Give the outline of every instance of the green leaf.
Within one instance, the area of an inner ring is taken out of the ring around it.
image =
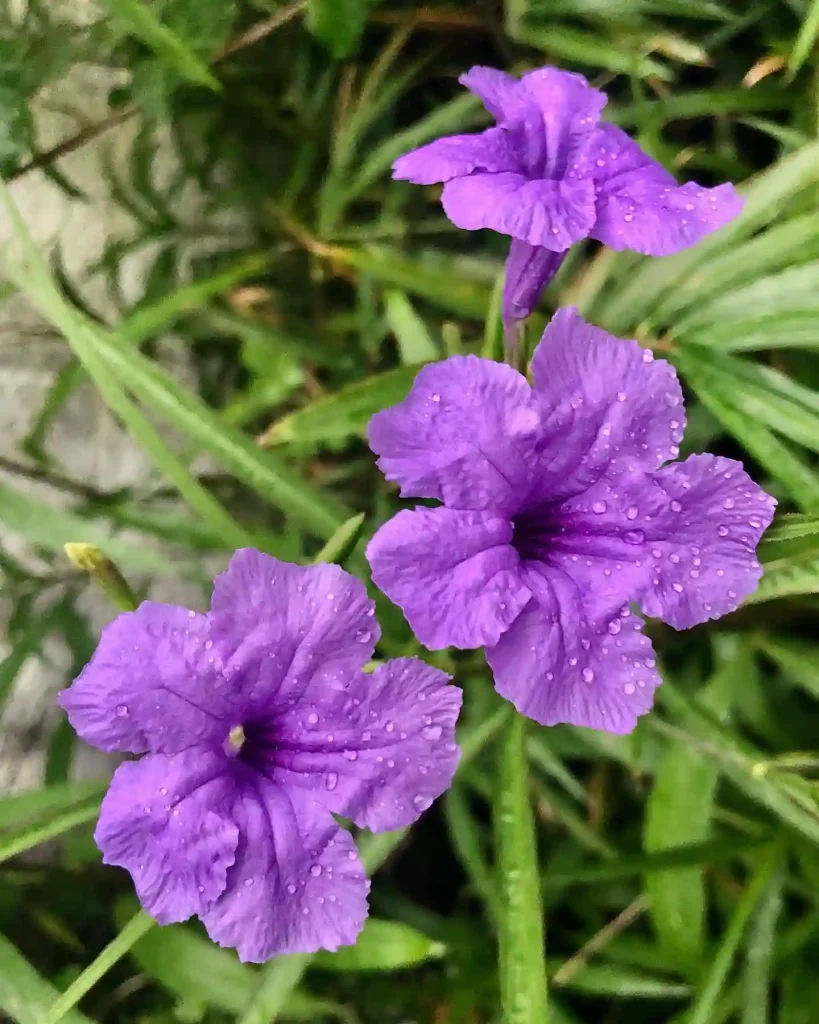
[[[795,557],[780,559],[766,564],[764,574],[757,589],[746,599],[745,604],[756,604],[785,597],[819,593],[819,558],[804,559]]]
[[[361,534],[365,519],[364,512],[352,517],[343,524],[338,529],[315,557],[314,562],[333,562],[341,564],[351,555]]]
[[[642,78],[651,76],[667,81],[673,76],[667,66],[626,45],[615,45],[591,33],[557,24],[552,21],[543,25],[526,23],[517,30],[515,37],[522,42],[564,59],[597,68],[605,68],[611,72]]]
[[[94,820],[99,814],[100,800],[97,796],[78,801],[76,804],[59,806],[53,815],[48,815],[44,819],[17,829],[4,831],[0,837],[0,864],[49,840],[53,839],[78,826]]]
[[[160,555],[142,546],[110,537],[104,528],[69,511],[54,507],[13,489],[0,481],[0,519],[8,528],[24,537],[31,545],[62,555],[65,543],[84,539],[101,548],[114,560],[135,570],[146,571],[164,576],[178,574],[185,568],[164,555]]]
[[[368,423],[375,413],[404,399],[417,375],[419,367],[407,366],[369,377],[340,391],[321,398],[284,417],[272,426],[262,438],[262,443],[277,444],[292,442],[319,444],[342,441],[350,437],[361,437],[365,435]]]
[[[315,956],[313,964],[321,969],[333,971],[392,971],[414,967],[428,960],[440,958],[446,951],[446,947],[441,943],[430,939],[415,929],[403,923],[369,918],[355,944],[351,946],[343,946],[333,953],[322,951]]]
[[[336,59],[347,57],[355,51],[365,28],[369,11],[371,0],[308,0],[307,9],[307,24],[309,29],[324,45]]]
[[[802,25],[791,52],[788,64],[788,80],[792,80],[805,62],[813,49],[819,36],[819,0],[812,0],[806,11]]]
[[[689,986],[661,978],[653,977],[643,972],[612,964],[586,964],[571,975],[570,979],[563,983],[559,987],[602,998],[641,999],[677,999],[684,998],[690,994]]]
[[[513,715],[502,737],[497,789],[493,816],[499,892],[499,968],[504,1024],[546,1024],[548,1017],[546,972],[544,954],[544,932],[534,819],[528,796],[527,765],[524,747],[525,719],[520,715]]]
[[[95,780],[62,783],[42,788],[11,794],[0,798],[0,830],[13,826],[19,827],[31,819],[62,813],[78,805],[86,806],[93,799],[100,800],[107,787],[106,783]]]
[[[390,329],[397,339],[401,361],[404,366],[420,364],[438,359],[440,352],[424,322],[415,310],[404,292],[394,289],[386,291],[385,300],[386,316]]]
[[[772,880],[780,868],[783,858],[783,849],[779,844],[775,844],[760,857],[754,873],[747,885],[737,906],[732,915],[716,953],[712,958],[688,1017],[688,1024],[710,1024],[716,1001],[723,987],[749,921],[763,898]]]
[[[744,1000],[742,1024],[769,1024],[772,1007],[773,963],[776,949],[777,925],[783,906],[784,871],[780,870],[774,873],[760,901],[750,925],[745,957]]]
[[[703,842],[708,838],[711,814],[718,775],[715,766],[682,743],[672,743],[663,755],[647,806],[644,833],[645,850],[650,853],[672,847]],[[685,973],[695,974],[703,949],[706,908],[705,881],[700,867],[670,872],[648,874],[645,881],[645,890],[650,902],[651,918],[662,948],[677,958]]]
[[[53,1004],[42,1020],[41,1024],[57,1024],[64,1019],[82,998],[131,948],[150,929],[156,926],[156,922],[141,909],[98,956]]]
[[[141,40],[160,58],[184,78],[196,84],[205,86],[215,91],[221,91],[221,85],[213,76],[206,65],[190,48],[187,43],[160,21],[148,5],[140,0],[102,0],[111,14],[128,32]]]
[[[0,1011],[18,1024],[44,1024],[47,1012],[58,997],[58,991],[40,975],[5,936],[0,935]],[[65,1024],[94,1024],[86,1016],[73,1009],[62,1017]]]

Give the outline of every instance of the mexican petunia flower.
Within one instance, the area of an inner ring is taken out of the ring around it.
[[[524,75],[520,80],[492,68],[477,66],[458,80],[479,97],[498,124],[482,133],[445,137],[404,155],[394,163],[394,177],[420,184],[444,183],[441,202],[448,217],[457,227],[469,230],[488,228],[512,237],[503,298],[503,317],[507,326],[528,316],[572,245],[590,236],[617,250],[628,249],[651,256],[666,256],[691,246],[738,215],[742,204],[731,183],[705,189],[692,182],[679,187],[671,174],[649,157],[621,128],[598,121],[608,98],[577,74],[545,67]]]
[[[428,647],[486,648],[498,691],[525,714],[545,725],[567,722],[623,734],[651,707],[659,680],[653,651],[631,602],[680,630],[730,612],[754,589],[762,573],[754,549],[773,516],[775,501],[752,481],[738,462],[706,453],[663,465],[677,456],[684,428],[683,395],[673,368],[633,341],[622,341],[584,322],[573,308],[556,313],[532,359],[532,386],[512,367],[473,356],[455,356],[422,369],[405,401],[372,417],[368,438],[386,477],[401,484],[401,495],[437,499],[443,506],[401,511],[377,531],[366,550],[375,583],[402,609],[419,640]]]
[[[336,813],[374,831],[397,829],[414,821],[450,783],[459,755],[452,736],[462,697],[444,673],[407,657],[382,664],[370,675],[362,672],[380,634],[363,584],[333,564],[298,567],[249,549],[236,552],[226,573],[216,578],[210,613],[200,614],[175,606],[147,602],[108,625],[92,660],[60,700],[78,734],[100,749],[147,755],[119,766],[103,803],[95,838],[106,862],[129,870],[144,908],[164,925],[198,915],[215,942],[236,948],[242,960],[260,962],[278,954],[336,948],[354,941],[367,914],[368,883],[351,835],[333,820]]]

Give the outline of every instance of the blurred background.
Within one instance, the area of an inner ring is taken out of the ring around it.
[[[128,875],[102,866],[90,835],[112,762],[76,741],[53,700],[88,659],[114,607],[63,555],[66,541],[99,543],[141,595],[206,609],[211,581],[237,546],[252,544],[287,560],[309,560],[354,512],[367,515],[346,567],[366,577],[362,543],[400,505],[362,439],[371,414],[403,398],[420,364],[462,351],[501,357],[499,306],[505,238],[454,229],[441,213],[437,190],[390,181],[391,160],[438,135],[483,128],[488,116],[456,77],[477,62],[518,73],[548,62],[583,73],[611,96],[606,114],[683,180],[741,183],[748,200],[742,218],[693,250],[662,261],[576,246],[528,329],[531,347],[552,308],[574,302],[587,318],[672,360],[685,384],[689,425],[683,455],[704,449],[740,459],[781,504],[761,554],[768,570],[758,593],[732,617],[683,633],[651,625],[666,677],[655,709],[629,738],[530,723],[527,740],[546,917],[552,1022],[563,1024],[813,1024],[819,1017],[819,790],[819,394],[819,0],[297,0],[4,0],[0,6],[0,170],[41,259],[7,211],[0,216],[0,579],[0,1020],[42,1024],[48,1006],[117,934],[136,908]],[[277,1019],[373,1024],[480,1024],[500,1020],[496,959],[498,896],[488,803],[497,769],[495,740],[505,717],[480,653],[421,653],[398,610],[379,597],[383,657],[418,653],[451,672],[467,694],[462,739],[470,752],[453,788],[410,832],[370,851],[373,920],[358,945],[335,955],[282,959],[258,970],[208,942],[196,923],[152,930],[121,957],[65,1019],[70,1024],[262,1024]]]

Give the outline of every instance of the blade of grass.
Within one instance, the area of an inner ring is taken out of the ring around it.
[[[140,939],[157,923],[143,911],[139,911],[99,955],[64,992],[51,1007],[42,1020],[42,1024],[59,1024],[82,998],[131,948]]]
[[[43,1024],[45,1014],[58,995],[57,991],[48,981],[41,977],[35,969],[5,936],[0,935],[0,1011],[18,1024]],[[63,1017],[64,1024],[94,1024],[91,1020],[77,1010],[72,1010]]]

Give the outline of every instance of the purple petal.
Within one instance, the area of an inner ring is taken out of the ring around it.
[[[557,272],[566,256],[566,252],[555,252],[541,246],[534,246],[513,237],[506,263],[506,272],[503,295],[503,322],[508,326],[529,316],[537,304],[540,296]]]
[[[403,658],[380,665],[372,675],[359,674],[334,701],[310,701],[310,694],[277,723],[278,740],[267,774],[284,785],[311,789],[313,797],[327,808],[352,820],[358,825],[377,832],[408,826],[450,785],[460,753],[454,742],[454,728],[461,704],[461,690],[448,684],[446,674],[416,659]]]
[[[223,719],[230,711],[231,699],[218,688],[219,661],[208,648],[210,634],[207,617],[176,606],[144,602],[136,612],[121,614],[104,629],[95,654],[72,686],[61,693],[58,700],[67,713],[72,726],[85,741],[106,751],[155,752],[171,753],[206,740],[223,740],[228,728]]]
[[[373,416],[368,429],[370,448],[381,457],[377,463],[388,480],[400,482],[402,495],[436,498],[453,507],[502,511],[516,508],[529,486],[535,458],[535,447],[539,424],[532,393],[524,377],[508,366],[473,356],[456,356],[421,369],[406,400]]]
[[[600,196],[607,197],[631,186],[644,188],[647,197],[663,189],[677,186],[676,178],[660,164],[652,159],[620,128],[610,124],[600,124],[593,133],[587,152],[589,172],[597,187]]]
[[[499,122],[505,119],[507,111],[513,111],[517,102],[516,97],[520,90],[520,82],[514,77],[496,69],[484,66],[475,66],[467,72],[461,75],[458,80],[462,85],[478,96],[489,113]]]
[[[579,576],[568,578],[561,569],[541,567],[527,576],[535,597],[494,647],[487,649],[487,659],[493,672],[498,693],[510,700],[520,712],[544,725],[567,723],[623,734],[633,730],[638,716],[651,709],[654,690],[660,683],[650,642],[641,633],[642,619],[630,613],[628,606],[606,608],[606,602],[578,584]],[[588,580],[592,587],[600,583],[595,571]]]
[[[480,173],[447,181],[442,192],[442,203],[448,218],[458,227],[468,230],[487,228],[556,252],[563,251],[589,234],[595,222],[595,196],[593,184],[587,180],[531,180],[521,174],[507,172],[498,174]]]
[[[241,833],[234,866],[229,873],[225,891],[212,907],[200,915],[211,938],[222,946],[235,947],[242,961],[263,962],[281,954],[313,952],[321,948],[336,950],[340,944],[353,944],[367,915],[367,895],[369,887],[351,836],[337,825],[329,813],[302,790],[283,790],[260,778],[255,783],[237,787],[233,815]]]
[[[756,546],[773,517],[776,502],[753,482],[738,462],[707,454],[692,456],[684,462],[666,467],[653,477],[654,490],[663,495],[662,508],[646,527],[646,550],[651,556],[652,580],[639,602],[647,615],[659,617],[680,630],[734,610],[756,587],[762,573],[756,554]]]
[[[227,662],[225,671],[244,702],[245,718],[276,699],[300,693],[315,673],[341,673],[358,670],[370,659],[380,634],[374,615],[374,605],[361,582],[335,565],[325,564],[304,567],[284,562],[250,548],[236,551],[226,572],[215,579],[211,615],[211,631]]]
[[[539,117],[535,127],[527,118],[527,136],[530,142],[529,172],[542,178],[574,178],[585,173],[586,165],[584,154],[607,101],[605,94],[591,87],[582,75],[549,67],[545,67],[524,75],[521,80],[521,91],[538,111]]]
[[[439,139],[397,159],[393,165],[393,177],[422,185],[444,182],[459,176],[466,176],[476,170],[492,172],[515,171],[520,170],[520,162],[512,135],[498,128],[492,128],[482,133],[452,136]]]
[[[676,458],[685,423],[681,389],[673,368],[633,341],[623,341],[585,322],[572,307],[557,311],[534,354],[531,364],[535,393],[542,404],[543,436],[546,440],[539,468],[540,493],[550,499],[583,490],[605,475],[612,479],[638,468],[655,469],[668,459]]]
[[[645,154],[625,133],[613,126],[604,126],[595,133],[589,157],[589,164],[598,187],[597,220],[592,235],[615,250],[630,249],[647,255],[666,256],[694,245],[706,235],[720,228],[740,214],[743,202],[730,183],[709,189],[690,183],[677,187],[673,177]]]
[[[200,748],[193,748],[172,756],[153,754],[138,761],[121,764],[115,773],[102,806],[95,837],[106,864],[122,867],[131,873],[142,906],[161,924],[181,921],[205,911],[225,889],[228,868],[233,864],[238,841],[238,829],[229,816],[231,787],[225,770],[225,756]]]
[[[419,508],[413,511],[403,510],[380,528],[368,545],[367,554],[374,582],[392,601],[400,606],[420,642],[431,650],[450,646],[467,649],[495,643],[526,604],[530,595],[521,578],[518,554],[511,545],[513,529],[509,521],[480,512]]]

